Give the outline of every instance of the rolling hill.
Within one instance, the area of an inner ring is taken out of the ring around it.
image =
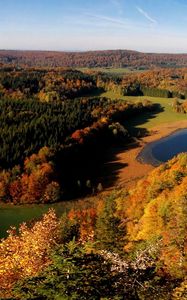
[[[123,68],[130,67],[140,69],[144,69],[156,67],[187,67],[187,54],[179,54],[143,53],[135,51],[125,50],[110,50],[98,51],[76,52],[66,52],[44,51],[29,51],[7,50],[0,50],[0,63],[7,64],[23,66],[38,67],[108,67]]]

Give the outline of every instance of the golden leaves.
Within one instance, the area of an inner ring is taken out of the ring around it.
[[[18,280],[25,277],[30,276],[34,276],[46,266],[50,263],[49,253],[59,240],[59,223],[55,214],[54,210],[49,210],[49,212],[43,216],[42,220],[35,223],[33,227],[29,228],[26,224],[22,224],[19,230],[19,234],[17,235],[14,228],[10,230],[8,238],[2,241],[0,245],[0,291],[2,290],[11,288],[14,283]]]

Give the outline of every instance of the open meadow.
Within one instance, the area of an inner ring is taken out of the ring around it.
[[[186,114],[182,114],[175,112],[173,108],[172,109],[173,98],[162,98],[146,96],[122,96],[118,94],[111,91],[108,91],[101,94],[101,96],[112,99],[121,99],[134,102],[140,102],[143,100],[148,100],[156,104],[160,104],[160,108],[152,117],[152,113],[146,113],[136,117],[130,120],[128,120],[128,123],[131,127],[144,128],[148,130],[161,124],[186,120],[187,118]]]

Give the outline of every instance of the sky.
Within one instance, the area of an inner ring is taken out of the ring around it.
[[[73,51],[99,50],[114,49],[128,49],[146,52],[150,52],[187,53],[187,0],[0,0],[0,49],[42,50]]]

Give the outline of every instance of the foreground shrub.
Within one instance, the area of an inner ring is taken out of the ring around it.
[[[12,228],[9,232],[9,236],[4,240],[0,243],[0,296],[10,290],[15,282],[16,282],[20,279],[35,275],[39,272],[50,263],[50,259],[49,254],[51,250],[56,244],[59,239],[59,224],[54,211],[50,210],[48,213],[43,216],[42,220],[35,223],[31,229],[26,224],[22,224],[19,230],[19,234],[17,234],[15,228]]]

